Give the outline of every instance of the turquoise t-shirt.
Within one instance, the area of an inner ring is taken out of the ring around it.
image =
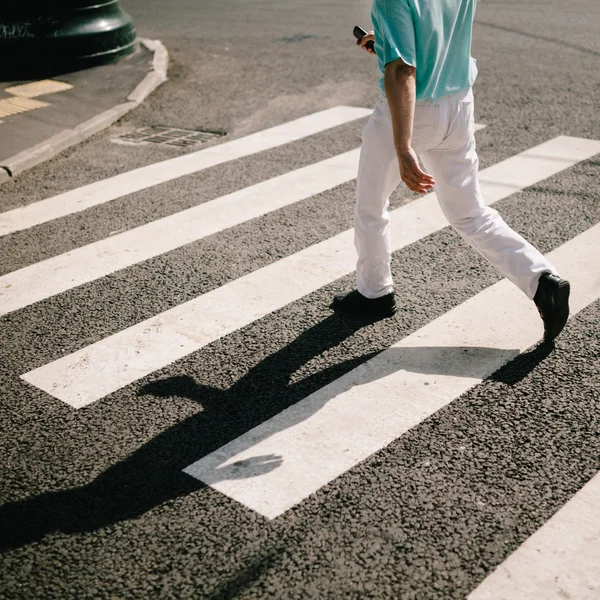
[[[381,73],[380,86],[385,96],[383,73],[385,65],[399,58],[416,69],[416,100],[434,100],[473,86],[477,73],[476,62],[471,56],[472,25],[475,11],[476,0],[374,0],[371,13],[375,38],[375,48]]]

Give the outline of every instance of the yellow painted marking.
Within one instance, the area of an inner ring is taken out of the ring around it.
[[[48,79],[10,87],[5,89],[5,91],[13,95],[24,98],[32,98],[43,95],[55,93],[67,90],[74,87],[70,84]]]
[[[50,105],[45,102],[27,98],[13,97],[15,98],[6,98],[0,100],[0,117],[5,117],[16,114],[29,111],[48,106]]]
[[[38,96],[56,93],[73,88],[72,84],[47,79],[10,87],[5,89],[5,92],[11,93],[13,97],[2,99],[0,101],[0,117],[5,117],[49,106],[51,105],[45,102],[32,99]]]

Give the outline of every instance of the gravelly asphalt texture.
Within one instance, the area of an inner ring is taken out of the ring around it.
[[[341,279],[78,411],[21,381],[18,376],[351,227],[354,181],[326,192],[0,318],[0,424],[0,582],[1,599],[166,598],[358,598],[461,599],[576,493],[600,469],[600,300],[571,320],[554,349],[532,348],[457,400],[272,522],[180,472],[183,468],[310,394],[500,279],[449,227],[399,251],[392,257],[400,310],[394,319],[368,324],[330,314],[330,295],[353,285],[353,275]],[[368,26],[369,2],[355,0],[205,3],[122,0],[142,36],[160,38],[171,53],[170,78],[142,106],[103,133],[0,186],[1,212],[189,151],[161,146],[125,146],[111,140],[141,126],[162,125],[227,131],[226,141],[338,104],[371,107],[378,97],[376,64],[354,46],[350,32],[356,23]],[[599,11],[596,0],[514,2],[485,0],[478,9],[473,53],[481,70],[475,88],[477,121],[488,126],[476,135],[482,169],[561,134],[600,140]],[[359,146],[363,119],[275,149],[169,182],[0,239],[0,274],[9,272]],[[599,155],[495,204],[508,222],[546,253],[600,221]],[[414,196],[399,188],[392,197],[393,208],[413,200]]]

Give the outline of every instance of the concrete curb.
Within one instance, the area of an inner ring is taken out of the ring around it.
[[[82,141],[108,127],[144,101],[152,91],[167,79],[168,57],[168,52],[163,44],[158,40],[140,39],[141,43],[154,53],[152,69],[127,98],[127,102],[115,106],[71,129],[67,129],[28,149],[7,159],[0,167],[0,184],[22,172],[53,157],[61,151]]]

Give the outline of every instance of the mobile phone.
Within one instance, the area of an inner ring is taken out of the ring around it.
[[[353,30],[353,33],[356,38],[360,41],[368,32],[359,26],[355,26]],[[366,48],[373,50],[374,50],[374,45],[373,41],[369,41],[366,45]]]

